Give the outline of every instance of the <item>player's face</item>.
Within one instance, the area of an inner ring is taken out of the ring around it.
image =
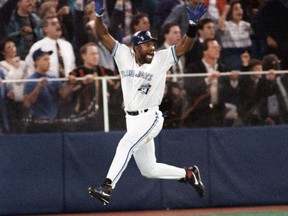
[[[155,49],[155,45],[154,42],[151,41],[137,46],[135,47],[135,51],[137,58],[137,60],[140,64],[151,63],[154,56]]]

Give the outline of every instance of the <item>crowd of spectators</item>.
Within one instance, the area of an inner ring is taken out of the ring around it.
[[[106,9],[103,18],[111,35],[120,42],[131,47],[131,38],[134,33],[141,30],[150,31],[154,37],[158,37],[157,50],[165,49],[178,43],[181,37],[186,31],[188,19],[185,12],[187,4],[193,9],[198,3],[204,3],[208,11],[198,23],[197,35],[193,48],[172,67],[167,72],[168,76],[164,97],[160,108],[166,117],[164,128],[199,127],[211,127],[288,124],[288,74],[275,72],[288,70],[288,0],[187,0],[105,0]],[[125,126],[123,116],[121,85],[119,80],[108,78],[119,74],[113,58],[105,47],[97,40],[94,29],[95,9],[94,1],[88,0],[25,0],[9,1],[5,0],[0,2],[0,106],[0,133],[19,133],[104,130],[102,82],[97,77],[107,77],[107,88],[110,130],[122,130]],[[51,78],[66,78],[67,81],[50,81]],[[255,72],[268,71],[268,74],[250,73]],[[192,76],[176,76],[181,75],[192,74]],[[199,72],[203,75],[193,76]]]

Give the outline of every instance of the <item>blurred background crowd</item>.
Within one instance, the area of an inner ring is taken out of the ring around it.
[[[177,0],[105,0],[106,9],[103,18],[112,36],[120,42],[131,46],[131,38],[134,33],[141,30],[150,31],[154,37],[158,38],[156,50],[165,49],[178,43],[187,30],[188,19],[186,15],[186,3],[193,9],[199,3],[205,3],[208,12],[198,24],[197,35],[192,50],[184,56],[167,72],[168,76],[164,97],[160,108],[165,116],[164,128],[203,127],[229,127],[257,125],[275,125],[288,123],[288,0],[189,0],[185,1]],[[9,134],[73,131],[104,131],[104,109],[102,89],[103,85],[101,78],[106,79],[110,130],[124,130],[125,126],[120,79],[116,79],[119,74],[113,58],[103,45],[95,38],[94,13],[94,0],[1,0],[0,5],[0,106],[0,134]],[[56,78],[67,78],[62,80]]]

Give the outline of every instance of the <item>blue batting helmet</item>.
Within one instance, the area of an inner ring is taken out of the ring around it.
[[[132,42],[133,46],[140,45],[146,43],[150,41],[155,41],[153,42],[157,41],[157,39],[152,37],[150,32],[148,31],[139,31],[135,33],[132,38]]]

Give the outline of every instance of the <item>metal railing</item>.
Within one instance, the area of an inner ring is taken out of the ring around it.
[[[118,76],[106,76],[102,77],[94,77],[94,80],[101,80],[102,84],[103,107],[104,115],[104,129],[105,133],[110,131],[109,118],[109,111],[108,98],[107,91],[108,93],[107,83],[107,79],[114,80],[118,80],[121,78]],[[167,77],[169,78],[173,78],[180,77],[178,78],[185,77],[207,77],[207,73],[195,73],[191,74],[168,74]],[[13,80],[2,80],[2,83],[17,83],[34,82],[38,82],[41,80],[39,79],[17,79]],[[269,73],[269,71],[257,71],[259,72],[251,71],[239,72],[239,76],[254,75],[258,74],[261,75],[265,75]],[[68,78],[50,78],[47,80],[51,82],[55,81],[59,81],[63,82],[68,81]],[[233,72],[221,72],[219,77],[226,76],[231,76]],[[277,74],[284,74],[288,73],[288,70],[280,70],[278,71],[274,71],[276,75]],[[85,76],[80,78],[76,78],[77,81],[81,81],[85,80]]]

